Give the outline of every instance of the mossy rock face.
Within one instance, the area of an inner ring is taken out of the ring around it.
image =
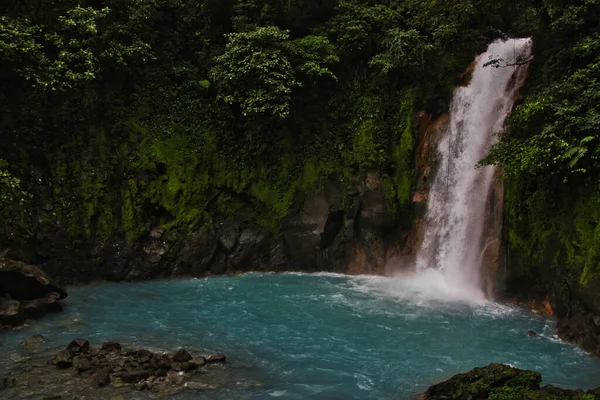
[[[517,369],[507,365],[501,364],[490,364],[489,366],[481,368],[476,368],[466,373],[456,375],[446,381],[430,387],[423,397],[428,400],[448,399],[461,400],[487,399],[491,397],[492,392],[499,388],[509,388],[522,391],[535,390],[540,388],[541,376],[538,372]]]
[[[494,363],[482,368],[476,368],[466,373],[458,374],[443,382],[432,386],[418,398],[426,400],[545,400],[594,400],[599,399],[600,388],[590,391],[563,389],[548,385],[540,388],[541,378],[540,373],[534,371],[517,369],[507,365]]]

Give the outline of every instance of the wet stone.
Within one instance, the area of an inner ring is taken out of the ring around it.
[[[60,368],[70,368],[73,364],[72,354],[67,350],[66,349],[58,352],[55,357],[52,363]]]
[[[62,387],[60,395],[71,400],[87,398],[94,399],[109,399],[110,395],[104,397],[105,391],[94,393],[94,391],[108,386],[118,389],[115,393],[119,393],[128,398],[137,398],[135,391],[150,391],[162,397],[173,395],[183,390],[186,383],[201,380],[204,385],[202,389],[210,387],[213,379],[220,379],[214,374],[219,372],[219,368],[210,373],[203,366],[207,363],[204,357],[193,357],[184,349],[180,349],[174,353],[157,353],[144,349],[133,350],[121,349],[121,345],[115,342],[106,342],[101,348],[94,348],[84,339],[75,339],[64,349],[58,352],[50,363],[26,364],[19,367],[19,377],[14,383],[17,388],[37,393],[52,395],[58,384]],[[3,379],[0,383],[0,390],[16,390],[9,387],[12,383]],[[212,357],[213,362],[225,361],[225,356],[217,355]],[[41,336],[30,339],[34,343],[43,340]]]
[[[139,370],[135,371],[128,371],[119,373],[117,376],[121,378],[123,382],[128,383],[135,383],[140,381],[146,379],[152,375],[152,372],[147,370]]]
[[[205,365],[206,363],[206,359],[203,357],[202,356],[194,358],[191,362],[195,363],[197,367],[201,367]]]
[[[121,347],[120,343],[114,342],[106,342],[102,344],[101,350],[107,352],[119,352],[121,351]]]
[[[90,348],[90,344],[87,340],[78,338],[70,342],[66,349],[67,350],[72,354],[77,354],[84,353],[88,352]]]
[[[193,357],[184,349],[178,349],[173,356],[173,361],[178,362],[184,362],[192,360]]]
[[[222,363],[226,362],[226,356],[223,354],[216,354],[218,355],[213,355],[209,356],[206,360],[206,363],[210,364],[215,363]]]
[[[41,344],[46,342],[46,340],[43,335],[39,334],[37,334],[27,338],[20,342],[20,346],[25,346]]]
[[[98,373],[93,376],[93,382],[96,387],[102,387],[107,386],[111,383],[110,376],[106,373]]]
[[[74,365],[78,372],[83,372],[88,371],[92,369],[92,365],[90,361],[84,358],[79,358],[74,364]]]

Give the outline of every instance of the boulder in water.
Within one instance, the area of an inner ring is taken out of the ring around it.
[[[52,282],[46,274],[42,270],[35,266],[26,264],[22,262],[4,259],[0,261],[0,294],[5,293],[9,294],[13,300],[32,300],[49,297],[49,293],[55,293],[59,300],[66,298],[67,294],[66,290],[60,286]]]
[[[62,310],[59,300],[64,299],[68,293],[60,286],[52,282],[44,272],[37,267],[16,261],[0,259],[0,326],[18,326],[22,324],[29,318],[38,318],[50,312],[57,312]]]
[[[180,349],[174,353],[173,357],[173,361],[178,362],[186,362],[192,360],[193,357],[184,349]]]
[[[120,343],[116,342],[106,342],[102,344],[101,350],[107,352],[119,352],[121,351],[121,347]]]
[[[531,330],[528,331],[528,336],[532,337],[535,336],[536,336],[536,332]]]
[[[476,368],[466,373],[456,375],[445,381],[430,387],[422,396],[426,400],[444,400],[448,399],[459,400],[486,399],[491,397],[498,398],[514,399],[521,398],[528,391],[534,391],[540,388],[541,376],[538,372],[518,369],[502,364],[491,364],[486,367],[480,368]],[[508,396],[509,391],[512,397]],[[502,395],[507,395],[504,397],[499,397]]]
[[[46,342],[46,340],[43,335],[39,334],[37,334],[27,338],[20,342],[20,346],[25,346],[41,344]]]
[[[26,317],[23,311],[22,305],[19,301],[13,300],[0,300],[0,325],[7,326],[14,326],[19,325],[25,321]]]
[[[216,354],[218,355],[213,355],[209,356],[206,360],[206,363],[210,364],[215,363],[222,363],[226,362],[226,356],[223,354]]]
[[[48,313],[53,313],[62,311],[62,306],[55,297],[47,297],[23,302],[23,309],[26,316],[30,318],[39,318]]]
[[[68,351],[72,354],[77,354],[86,353],[90,350],[90,345],[88,341],[87,340],[78,338],[79,339],[75,339],[70,342],[66,349]]]

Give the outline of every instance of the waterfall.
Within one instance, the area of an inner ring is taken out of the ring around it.
[[[423,242],[417,256],[417,271],[436,270],[441,272],[447,286],[469,298],[484,299],[481,280],[481,256],[484,244],[483,235],[486,211],[486,202],[494,177],[495,167],[476,168],[476,163],[485,156],[496,138],[512,108],[519,90],[525,81],[527,65],[512,65],[531,56],[532,44],[531,39],[511,39],[504,41],[499,40],[492,43],[485,52],[477,57],[471,80],[468,86],[455,89],[451,108],[449,124],[438,143],[436,172],[429,194]]]

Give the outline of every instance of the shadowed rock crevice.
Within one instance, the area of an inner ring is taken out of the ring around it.
[[[0,327],[9,327],[21,325],[29,318],[38,318],[48,313],[63,311],[59,301],[67,297],[67,293],[65,289],[51,281],[47,275],[38,267],[15,261],[4,259],[0,261]]]

